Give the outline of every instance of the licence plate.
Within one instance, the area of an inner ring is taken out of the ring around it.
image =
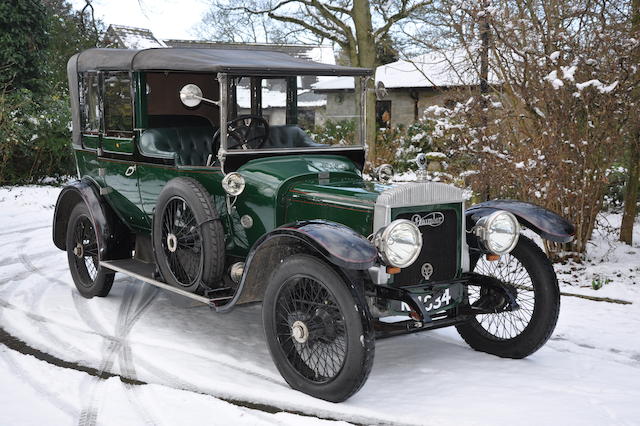
[[[424,292],[418,293],[418,299],[425,305],[425,310],[429,313],[436,313],[450,309],[460,303],[463,297],[463,285],[460,283],[455,283],[453,284],[444,284],[436,285]],[[406,314],[412,310],[406,302],[392,301],[392,309]]]

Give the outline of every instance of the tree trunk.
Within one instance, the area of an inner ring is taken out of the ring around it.
[[[355,29],[357,46],[358,66],[362,67],[375,69],[377,64],[376,61],[376,53],[371,14],[370,9],[370,2],[367,0],[354,0],[352,13]],[[366,97],[366,115],[365,119],[366,131],[367,159],[367,168],[374,167],[377,158],[375,146],[376,136],[375,107],[375,95],[373,90],[367,90]],[[369,83],[368,89],[374,89],[374,83],[373,78]]]
[[[620,231],[620,241],[630,245],[633,243],[633,230],[635,219],[637,212],[637,205],[640,182],[640,130],[635,135],[635,141],[631,141],[630,147],[628,167],[628,178],[624,193],[624,207],[622,221]]]
[[[640,125],[636,120],[632,120],[632,124],[635,128],[631,135],[631,140],[629,141],[628,164],[628,178],[624,194],[624,207],[622,221],[620,231],[620,240],[632,246],[633,240],[633,228],[637,211],[638,196],[640,181]],[[640,0],[632,0],[632,7],[631,15],[632,27],[632,36],[636,37],[640,31]],[[637,101],[640,100],[640,87],[636,87],[632,93],[632,99]],[[635,59],[640,59],[638,54]]]
[[[482,14],[479,20],[481,46],[480,51],[480,105],[481,109],[480,114],[481,119],[482,135],[486,135],[488,123],[488,101],[487,99],[489,91],[488,75],[489,67],[489,40],[490,32],[488,10],[489,0],[483,0],[483,5]],[[491,194],[490,181],[487,175],[483,179],[484,183],[482,193],[482,200],[485,201],[490,199]],[[481,159],[480,169],[485,169]]]

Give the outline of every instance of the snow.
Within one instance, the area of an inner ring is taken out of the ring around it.
[[[262,108],[286,108],[286,93],[283,91],[273,90],[265,88],[262,88]],[[249,87],[238,86],[237,89],[237,102],[239,107],[248,109],[251,108],[251,95]],[[311,101],[298,100],[297,107],[320,107],[326,105],[326,98],[320,98],[322,99],[310,100]],[[304,93],[308,91],[299,91],[298,96]]]
[[[557,70],[552,70],[548,75],[544,77],[544,80],[549,81],[552,85],[555,90],[557,90],[564,86],[564,82],[560,79],[558,78],[557,74]]]
[[[576,88],[580,91],[584,90],[585,88],[592,87],[596,89],[603,94],[612,92],[618,86],[618,81],[614,81],[612,84],[606,85],[597,79],[593,79],[582,83],[576,83]]]
[[[596,425],[605,424],[636,424],[640,416],[640,339],[636,336],[640,325],[640,244],[630,247],[616,242],[604,229],[619,225],[619,214],[602,216],[585,263],[555,265],[563,292],[622,299],[633,303],[628,305],[591,301],[569,296],[563,297],[559,323],[548,344],[524,361],[503,359],[470,350],[452,328],[376,341],[376,359],[367,383],[357,395],[340,405],[321,401],[290,389],[271,362],[262,331],[260,306],[240,307],[225,316],[119,274],[108,297],[88,300],[78,296],[68,271],[66,255],[51,243],[51,223],[58,187],[26,187],[0,188],[0,314],[1,328],[37,349],[69,361],[149,383],[134,386],[113,378],[103,380],[85,373],[58,367],[0,345],[0,410],[3,424],[199,424],[325,424],[325,420],[284,413],[273,414],[232,404],[221,399],[261,403],[304,414],[364,424],[485,424],[498,423],[525,425],[554,424]],[[610,281],[599,290],[590,288],[595,276]],[[640,243],[640,222],[634,236]]]

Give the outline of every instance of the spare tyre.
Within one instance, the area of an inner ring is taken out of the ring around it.
[[[153,243],[156,262],[163,278],[169,284],[190,292],[195,292],[202,287],[214,288],[219,285],[224,269],[224,231],[217,211],[208,192],[200,183],[191,178],[179,177],[169,181],[160,194],[156,206],[153,224]]]

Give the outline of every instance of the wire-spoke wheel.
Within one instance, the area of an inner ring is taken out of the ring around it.
[[[347,349],[347,342],[344,318],[334,297],[322,283],[309,276],[293,276],[285,283],[278,296],[276,304],[276,324],[278,340],[284,351],[288,361],[307,379],[316,383],[325,383],[336,377],[344,365]]]
[[[191,178],[174,178],[166,184],[158,199],[153,220],[153,242],[157,265],[166,283],[194,293],[204,287],[214,287],[220,283],[224,266],[224,231],[217,212],[207,191],[200,183]]]
[[[536,244],[522,235],[516,247],[511,253],[502,256],[496,261],[489,261],[482,257],[475,259],[474,272],[496,278],[501,281],[506,290],[515,296],[515,307],[488,314],[478,314],[472,321],[456,326],[463,338],[472,348],[504,357],[523,358],[538,350],[549,338],[555,327],[559,313],[560,297],[556,275],[549,260]],[[488,295],[491,289],[468,286],[469,303],[472,305]]]
[[[181,197],[176,196],[170,199],[162,213],[162,249],[168,261],[168,265],[173,277],[178,284],[185,287],[193,286],[200,278],[203,264],[202,238],[199,226],[191,209]]]
[[[492,314],[478,315],[476,319],[482,327],[490,335],[500,340],[512,339],[520,335],[529,324],[532,318],[535,304],[535,294],[531,277],[523,265],[512,253],[504,255],[497,261],[489,261],[482,256],[476,264],[474,272],[497,278],[517,295],[515,299],[518,308],[514,310],[509,310]],[[469,301],[472,305],[488,292],[487,288],[469,286]]]
[[[84,203],[79,203],[72,211],[67,225],[66,248],[71,275],[78,290],[84,297],[90,298],[95,296],[104,297],[109,293],[115,274],[99,266],[99,251],[96,230],[87,207]]]
[[[359,389],[365,382],[373,362],[374,340],[367,309],[362,297],[339,275],[330,267],[314,257],[300,254],[285,259],[271,275],[265,295],[263,306],[263,320],[270,351],[276,365],[287,382],[294,388],[319,398],[336,402],[345,400]]]

